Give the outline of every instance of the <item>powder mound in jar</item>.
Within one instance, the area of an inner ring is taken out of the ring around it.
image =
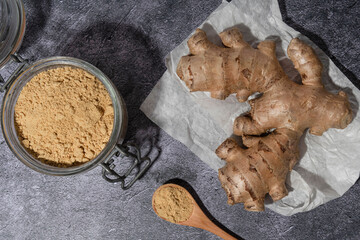
[[[171,222],[176,223],[183,222],[189,219],[192,213],[194,208],[192,199],[188,195],[188,194],[184,189],[175,187],[167,186],[156,191],[154,195],[154,202],[153,200],[155,210],[158,215],[163,218]]]
[[[96,77],[84,70],[78,68],[68,67],[59,67],[44,71],[36,75],[25,85],[20,94],[15,107],[15,127],[22,145],[36,158],[48,164],[63,167],[78,165],[89,161],[96,157],[102,150],[108,142],[113,128],[114,116],[114,112],[111,99],[108,92],[105,87]]]

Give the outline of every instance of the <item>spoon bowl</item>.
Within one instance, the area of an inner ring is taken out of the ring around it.
[[[155,191],[155,192],[152,199],[152,206],[155,212],[158,216],[164,220],[169,221],[169,220],[160,216],[159,215],[157,211],[154,203],[156,194],[162,189],[168,187],[178,188],[179,189],[184,191],[192,202],[193,206],[193,210],[190,216],[187,220],[181,222],[177,222],[176,224],[194,227],[202,229],[211,232],[216,235],[226,240],[230,240],[237,239],[226,232],[218,226],[211,221],[205,214],[199,206],[191,194],[184,188],[176,184],[165,184],[161,186]]]

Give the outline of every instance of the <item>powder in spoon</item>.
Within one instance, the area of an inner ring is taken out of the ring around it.
[[[41,72],[32,78],[23,88],[18,98],[15,108],[15,127],[21,143],[34,157],[48,164],[63,167],[67,167],[81,164],[91,160],[99,154],[108,142],[113,129],[114,115],[112,101],[106,88],[96,77],[84,70],[67,66],[65,67],[59,67]]]
[[[184,189],[170,186],[166,186],[161,188],[154,193],[154,202],[153,200],[155,210],[158,215],[168,221],[175,223],[183,222],[189,219],[193,211],[194,206],[192,199],[188,195],[188,194]]]

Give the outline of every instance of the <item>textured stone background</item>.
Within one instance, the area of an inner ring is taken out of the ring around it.
[[[84,59],[98,67],[113,80],[128,105],[129,121],[127,140],[152,144],[155,149],[150,155],[157,158],[149,172],[128,191],[123,191],[116,185],[109,184],[100,177],[100,167],[80,175],[68,177],[52,177],[32,171],[15,158],[0,135],[0,239],[220,239],[202,230],[171,224],[160,219],[152,212],[151,197],[156,188],[171,178],[184,179],[193,187],[204,204],[214,217],[230,230],[246,239],[360,239],[360,185],[359,181],[343,196],[311,211],[288,217],[284,217],[268,210],[262,213],[251,213],[244,211],[242,205],[229,207],[226,203],[226,197],[217,179],[217,173],[202,162],[183,145],[170,137],[150,121],[138,108],[165,70],[163,58],[195,29],[222,2],[218,0],[202,1],[196,0],[162,1],[133,0],[129,1],[25,0],[27,28],[20,54],[32,61],[51,56],[62,55]],[[322,48],[356,86],[360,87],[359,75],[360,35],[360,2],[356,0],[334,1],[312,0],[280,0],[281,10],[285,22],[308,37]],[[9,66],[0,72],[6,76],[11,71]],[[160,155],[156,149],[161,149]]]

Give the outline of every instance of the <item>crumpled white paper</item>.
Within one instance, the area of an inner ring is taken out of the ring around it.
[[[217,44],[222,44],[217,34],[228,28],[236,26],[241,30],[244,39],[254,46],[260,41],[270,37],[277,41],[277,56],[285,71],[292,80],[299,81],[299,75],[285,54],[290,40],[295,37],[301,38],[313,47],[324,65],[323,82],[328,90],[336,93],[341,88],[347,92],[354,114],[354,121],[344,130],[330,129],[321,136],[315,136],[305,132],[300,145],[301,159],[289,175],[287,181],[289,195],[279,201],[273,203],[269,201],[265,206],[276,212],[285,215],[289,215],[310,210],[342,195],[355,183],[359,176],[360,168],[360,122],[358,114],[360,98],[360,91],[354,86],[322,51],[304,36],[285,24],[282,20],[277,0],[268,1],[258,0],[244,0],[240,1],[223,2],[208,18],[199,28],[205,30],[210,40]],[[215,155],[214,151],[224,140],[232,135],[232,126],[235,118],[250,109],[248,103],[239,103],[233,94],[225,100],[210,99],[209,93],[200,92],[190,93],[185,85],[176,74],[176,67],[181,56],[188,55],[187,38],[169,54],[166,59],[167,70],[142,105],[141,109],[149,118],[170,135],[184,144],[189,148],[203,161],[215,170],[223,166],[224,162]]]

